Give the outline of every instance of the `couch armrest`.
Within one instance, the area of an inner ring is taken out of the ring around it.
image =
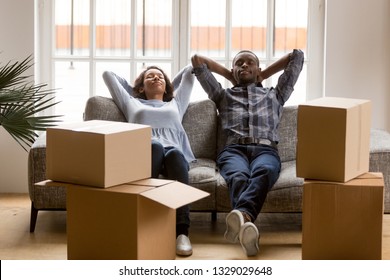
[[[280,141],[278,145],[279,154],[282,162],[286,162],[297,159],[296,158],[297,131],[297,118],[298,108],[298,105],[288,106],[284,107],[283,112],[279,126],[279,131]]]
[[[390,133],[386,131],[377,129],[372,129],[370,137],[370,153],[369,172],[380,172],[383,174],[385,186],[384,195],[384,213],[390,213]]]
[[[34,143],[31,147],[29,151],[28,160],[28,182],[29,194],[32,201],[34,201],[34,184],[41,181],[46,180],[46,132],[44,132],[36,139]]]

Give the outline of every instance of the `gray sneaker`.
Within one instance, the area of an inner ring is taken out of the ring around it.
[[[226,230],[224,235],[225,239],[232,243],[234,243],[238,242],[239,235],[241,226],[244,224],[244,218],[242,214],[239,210],[232,210],[226,217]]]
[[[186,235],[182,234],[181,234],[177,237],[176,242],[176,254],[180,256],[188,256],[192,255],[193,251],[192,252],[192,247],[191,243],[189,239]]]
[[[247,256],[256,256],[259,250],[259,233],[257,227],[251,222],[246,222],[241,228],[240,232],[239,233],[239,239],[242,247]]]

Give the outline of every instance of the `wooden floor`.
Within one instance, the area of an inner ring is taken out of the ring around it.
[[[217,222],[212,222],[209,213],[191,213],[192,224],[190,235],[193,246],[193,256],[185,258],[178,257],[178,259],[207,260],[240,260],[251,259],[274,260],[301,260],[301,214],[262,214],[257,222],[260,232],[260,252],[256,257],[247,258],[239,245],[227,243],[223,237],[225,226],[225,214],[218,214]],[[39,211],[35,233],[29,233],[30,205],[28,194],[0,194],[0,260],[67,260],[66,229],[66,211]],[[382,258],[390,261],[390,215],[384,215]]]

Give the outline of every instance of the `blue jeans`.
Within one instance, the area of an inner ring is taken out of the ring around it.
[[[218,155],[217,162],[221,174],[227,183],[229,190],[232,208],[248,213],[254,222],[261,210],[269,190],[273,187],[279,176],[281,168],[281,162],[276,148],[264,145],[244,145],[234,144],[225,147],[222,152]]]
[[[152,140],[152,177],[157,179],[161,173],[166,179],[175,180],[185,184],[189,184],[189,177],[188,173],[189,169],[189,165],[182,152],[176,148],[172,147],[163,147],[162,144],[155,140]],[[184,234],[186,234],[188,230],[190,223],[189,215],[190,211],[188,204],[177,209],[176,214],[176,219],[177,227],[182,228],[178,231],[185,231]]]

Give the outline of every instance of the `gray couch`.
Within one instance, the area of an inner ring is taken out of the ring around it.
[[[223,139],[220,138],[218,118],[215,104],[209,100],[203,100],[190,104],[183,120],[183,125],[187,133],[194,153],[198,161],[191,164],[190,175],[190,185],[208,192],[210,196],[191,204],[192,211],[212,212],[214,220],[217,212],[227,212],[231,209],[227,186],[217,169],[215,161],[216,156],[221,147]],[[279,179],[269,193],[263,208],[263,212],[285,213],[302,212],[302,186],[304,179],[296,177],[295,167],[297,112],[297,106],[286,106],[284,111],[280,127],[280,136],[281,140],[278,147],[282,163],[282,170]],[[30,231],[34,231],[38,210],[66,210],[66,195],[64,187],[44,187],[34,186],[34,183],[45,179],[45,135],[43,134],[35,142],[29,153],[28,167],[29,191],[32,204]],[[370,171],[383,172],[385,181],[385,213],[390,213],[390,153],[390,135],[387,131],[371,130]],[[87,102],[84,115],[85,120],[98,119],[116,121],[125,121],[124,117],[111,98],[96,96],[90,98]]]

